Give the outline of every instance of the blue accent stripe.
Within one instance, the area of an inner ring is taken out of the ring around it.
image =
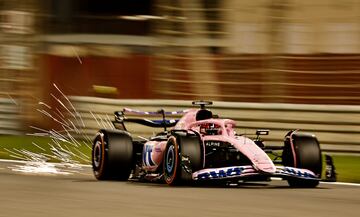
[[[149,112],[137,110],[132,109],[128,108],[124,108],[123,111],[123,112],[136,114],[143,115],[161,115],[162,113],[157,111],[155,112]],[[164,112],[165,115],[173,115],[184,114],[188,112],[188,110],[183,110],[179,111],[176,111]]]

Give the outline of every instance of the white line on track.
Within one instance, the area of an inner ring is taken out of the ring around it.
[[[360,187],[360,183],[353,183],[339,182],[319,182],[322,184],[337,185],[351,186],[355,186]]]
[[[24,164],[29,163],[33,163],[30,161],[14,160],[4,159],[0,159],[0,162],[11,163],[20,163]],[[84,164],[77,164],[83,167],[89,167],[90,169],[91,165],[85,164]],[[62,165],[65,163],[53,163],[45,162],[47,163],[57,165]],[[33,162],[36,163],[36,161]]]
[[[360,183],[354,183],[338,182],[325,182],[321,181],[320,183],[322,184],[333,185],[338,185],[349,186],[353,186],[360,187]],[[282,180],[282,178],[274,177],[272,177],[271,180]]]
[[[353,186],[355,186],[360,187],[360,183],[355,183],[337,182],[320,182],[321,184],[336,185]],[[11,163],[20,163],[25,164],[31,162],[29,161],[14,160],[4,159],[0,159],[0,162]],[[91,165],[85,164],[80,164],[81,166],[86,167],[91,167]],[[273,177],[272,180],[282,180],[281,178]],[[55,165],[59,165],[62,163],[50,163]]]

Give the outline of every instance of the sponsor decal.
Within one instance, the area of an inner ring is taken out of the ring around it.
[[[196,180],[201,180],[222,179],[236,177],[245,176],[249,174],[253,174],[257,173],[252,166],[234,166],[232,167],[216,168],[212,168],[206,169],[193,173],[193,179]],[[317,178],[315,174],[310,171],[303,169],[288,167],[278,166],[276,171],[273,175],[278,175],[295,176],[300,178],[311,179],[315,179]]]
[[[220,141],[205,141],[205,146],[208,147],[220,147],[221,143]]]
[[[282,174],[290,175],[295,176],[306,178],[315,178],[317,177],[313,174],[309,172],[305,171],[301,169],[289,167],[282,167],[284,168],[279,168],[280,170],[278,171]]]
[[[143,162],[145,166],[155,166],[155,164],[152,159],[152,157],[153,145],[147,144],[146,143],[144,147],[143,158]]]
[[[237,166],[235,167],[231,167],[220,169],[209,169],[196,175],[195,179],[198,180],[218,179],[225,178],[229,178],[239,176],[241,175],[244,169],[244,167]]]

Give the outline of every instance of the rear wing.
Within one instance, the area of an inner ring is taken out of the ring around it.
[[[129,122],[136,123],[147,126],[157,128],[162,128],[166,131],[167,127],[173,127],[177,124],[178,120],[179,119],[166,119],[167,114],[168,115],[180,115],[185,114],[190,110],[173,111],[167,112],[162,109],[153,112],[143,111],[127,108],[125,108],[121,111],[116,111],[114,112],[115,116],[115,121],[113,121],[115,128],[119,129],[126,130],[125,123],[125,122]],[[162,119],[158,120],[152,120],[145,118],[132,118],[126,117],[126,114],[132,115],[147,116],[162,116]]]
[[[123,112],[123,114],[127,113],[129,114],[146,115],[181,115],[186,113],[190,110],[186,109],[187,110],[173,111],[167,112],[162,109],[159,110],[154,112],[148,112],[132,109],[128,108],[124,108],[122,112]]]

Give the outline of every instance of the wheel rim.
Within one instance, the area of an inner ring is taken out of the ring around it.
[[[169,175],[171,175],[173,173],[175,161],[175,154],[174,147],[172,144],[168,149],[168,150],[166,154],[166,162],[165,160],[166,164],[166,170]]]
[[[94,167],[97,169],[99,168],[101,164],[102,150],[101,145],[101,141],[97,140],[99,141],[96,141],[94,145],[93,158]]]
[[[168,141],[166,150],[164,156],[163,167],[164,175],[164,179],[167,184],[174,184],[175,181],[176,183],[176,179],[177,173],[179,160],[178,159],[178,147],[176,142],[176,138],[170,138]]]

